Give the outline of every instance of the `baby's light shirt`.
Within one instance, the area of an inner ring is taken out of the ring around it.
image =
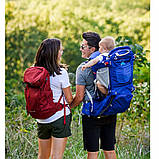
[[[106,56],[107,58],[109,53],[105,52],[107,53],[103,53],[96,57],[97,59],[98,57],[99,62],[103,62],[101,61],[106,60]]]

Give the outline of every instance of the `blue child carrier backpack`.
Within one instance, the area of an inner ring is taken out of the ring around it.
[[[96,98],[95,99],[91,99],[91,97],[88,91],[86,89],[86,92],[91,102],[88,102],[86,107],[90,109],[90,111],[87,111],[86,115],[97,116],[95,117],[102,116],[113,115],[115,114],[124,112],[129,108],[132,97],[133,97],[132,92],[134,91],[133,80],[133,67],[134,55],[130,47],[128,46],[124,46],[122,47],[118,47],[110,51],[109,55],[107,60],[103,61],[104,62],[106,67],[109,67],[109,80],[110,82],[108,88],[108,95],[100,100]],[[83,113],[85,113],[85,111],[83,108]]]

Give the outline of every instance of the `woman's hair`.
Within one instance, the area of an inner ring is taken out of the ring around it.
[[[51,75],[55,76],[54,72],[55,73],[58,75],[62,73],[59,72],[61,71],[60,69],[60,65],[58,63],[58,53],[60,49],[61,41],[58,39],[55,38],[51,39],[46,39],[43,41],[38,49],[37,54],[36,52],[35,62],[34,66],[44,67],[50,74]]]
[[[95,51],[97,51],[99,48],[99,43],[101,39],[99,35],[100,34],[98,34],[95,32],[85,32],[82,34],[83,40],[84,38],[87,42],[88,46],[95,47]]]

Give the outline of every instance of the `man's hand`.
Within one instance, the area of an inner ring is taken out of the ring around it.
[[[83,71],[87,68],[86,64],[85,66],[84,64],[81,69]]]
[[[74,98],[73,99],[72,103],[70,104],[70,108],[72,108],[79,105],[83,100],[85,91],[85,85],[76,85],[76,94]]]

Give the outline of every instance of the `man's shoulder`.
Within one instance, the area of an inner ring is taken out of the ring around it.
[[[90,59],[94,59],[95,58],[101,54],[99,51],[95,51],[97,52],[93,52],[90,57]]]
[[[81,63],[77,68],[78,72],[79,70],[82,71],[81,69],[83,65],[84,65],[89,61],[85,61]]]
[[[79,85],[88,85],[88,83],[93,83],[94,79],[94,77],[93,72],[91,68],[86,68],[83,72],[82,69],[82,65],[83,65],[87,62],[83,62],[77,67],[76,74],[76,84]]]
[[[89,61],[84,61],[86,62],[83,62],[77,67],[76,74],[80,75],[79,74],[83,76],[87,76],[93,74],[92,69],[90,68],[86,68],[83,72],[82,70],[82,66],[88,62]]]

